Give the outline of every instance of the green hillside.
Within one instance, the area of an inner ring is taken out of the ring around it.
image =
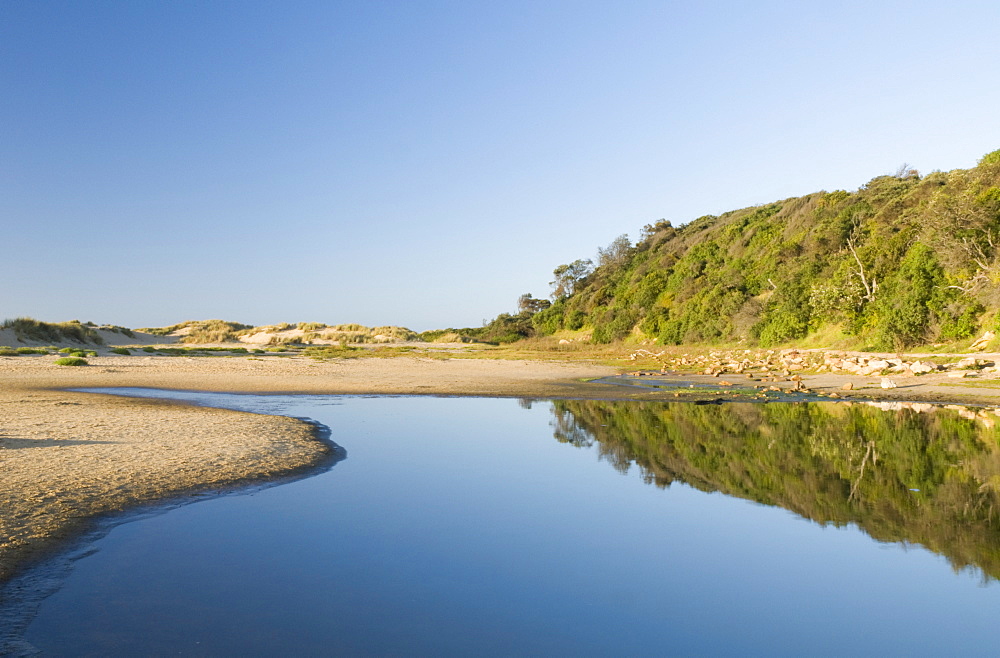
[[[996,329],[1000,314],[1000,149],[983,157],[976,168],[925,175],[903,168],[895,175],[876,177],[856,191],[822,192],[698,219],[678,228],[667,222],[646,226],[637,245],[622,237],[600,251],[596,264],[582,260],[556,268],[552,306],[528,299],[518,315],[500,315],[484,333],[508,339],[535,334],[545,336],[568,330],[589,333],[592,342],[605,343],[629,338],[656,339],[659,344],[728,343],[769,346],[816,336],[862,347],[889,350],[927,343],[961,341],[985,329]]]

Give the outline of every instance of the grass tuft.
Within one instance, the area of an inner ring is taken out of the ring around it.
[[[89,365],[86,359],[77,357],[63,357],[55,361],[55,365],[66,366],[85,366]]]

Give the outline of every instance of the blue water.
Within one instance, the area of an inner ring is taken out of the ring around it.
[[[853,527],[824,527],[781,509],[675,484],[664,490],[645,483],[635,469],[623,475],[597,456],[596,447],[579,448],[553,440],[551,403],[495,399],[404,397],[239,396],[183,393],[176,396],[206,403],[316,419],[330,427],[332,440],[347,450],[347,459],[317,476],[250,493],[207,500],[117,526],[94,544],[96,552],[78,561],[58,592],[46,599],[23,637],[47,655],[734,655],[925,655],[994,653],[999,637],[1000,589],[972,573],[954,571],[945,559],[921,548],[879,543]]]

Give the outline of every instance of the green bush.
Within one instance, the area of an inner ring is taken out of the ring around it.
[[[962,310],[961,314],[944,317],[939,333],[940,340],[959,340],[972,337],[978,330],[980,325],[979,318],[986,309],[978,304],[972,304]]]
[[[896,350],[922,342],[927,336],[932,307],[945,290],[943,271],[928,247],[917,243],[907,253],[902,261],[894,279],[889,282],[876,303],[877,330],[874,343],[879,350]]]
[[[979,161],[978,165],[987,165],[996,164],[1000,163],[1000,149],[999,149],[986,154]]]
[[[65,357],[56,360],[55,363],[56,365],[65,366],[84,366],[88,365],[87,359],[76,357]]]
[[[121,347],[111,348],[110,352],[121,355],[131,355],[131,351],[129,349]]]
[[[489,323],[479,332],[477,337],[485,341],[495,343],[511,343],[534,335],[535,331],[530,313],[525,312],[515,316],[507,313],[502,313]]]
[[[613,318],[606,320],[595,326],[592,338],[594,343],[609,343],[623,338],[629,334],[631,330],[635,325],[637,319],[635,315],[627,312],[621,312],[616,314]]]
[[[4,346],[0,346],[0,356],[17,356],[17,351],[9,347]]]
[[[570,311],[566,318],[564,326],[567,329],[575,331],[584,328],[586,321],[586,316],[585,312],[579,309],[575,309]]]
[[[147,353],[155,353],[157,349],[151,346],[147,346],[142,348],[143,351]]]
[[[47,349],[24,347],[20,347],[15,350],[17,354],[23,355],[26,354],[41,354],[43,355],[48,353]]]

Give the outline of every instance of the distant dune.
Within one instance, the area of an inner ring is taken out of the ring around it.
[[[51,346],[60,347],[124,347],[173,344],[202,345],[237,343],[259,346],[294,344],[328,345],[343,344],[376,344],[395,343],[418,340],[418,335],[409,328],[395,326],[369,327],[357,324],[328,325],[314,322],[284,323],[273,325],[255,326],[220,320],[189,321],[165,327],[132,329],[111,325],[100,325],[75,321],[54,323],[35,320],[30,317],[5,321],[0,328],[0,346],[17,347]]]

